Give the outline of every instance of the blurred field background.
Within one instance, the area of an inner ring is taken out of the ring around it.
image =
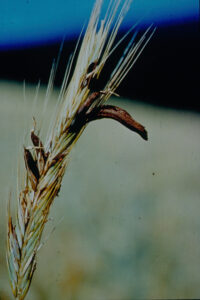
[[[200,187],[199,180],[200,142],[199,137],[200,117],[197,113],[157,107],[122,98],[114,98],[108,102],[124,108],[148,129],[149,141],[145,142],[138,136],[112,120],[102,120],[89,124],[73,151],[60,194],[52,206],[49,222],[43,236],[44,245],[38,254],[38,264],[27,300],[65,299],[74,300],[112,300],[190,298],[200,298],[200,275],[199,271],[200,261]],[[5,256],[6,222],[6,204],[11,187],[15,196],[16,188],[17,162],[22,152],[22,144],[29,145],[28,133],[32,126],[32,114],[37,115],[42,109],[45,90],[41,87],[37,107],[32,110],[35,93],[35,86],[26,85],[26,102],[23,101],[23,87],[20,83],[0,81],[0,254],[0,300],[12,299],[8,279]],[[46,122],[51,118],[57,95],[56,90],[46,111]],[[14,196],[12,203],[16,200]]]
[[[200,260],[200,167],[200,146],[199,131],[200,127],[199,82],[199,71],[197,62],[199,58],[199,6],[196,0],[157,0],[149,1],[135,0],[119,33],[120,37],[136,22],[140,20],[139,33],[153,22],[157,29],[156,33],[138,61],[118,90],[122,98],[113,98],[109,102],[122,107],[146,127],[149,133],[149,141],[145,142],[139,136],[111,120],[102,120],[90,124],[73,150],[60,194],[52,206],[50,218],[43,236],[44,244],[38,255],[38,264],[27,300],[111,300],[200,298],[200,276],[199,272]],[[39,124],[43,118],[41,114],[45,92],[53,59],[57,57],[61,42],[64,36],[65,40],[55,83],[57,89],[61,84],[67,60],[74,49],[83,24],[87,23],[94,0],[81,1],[75,0],[23,0],[19,1],[0,1],[0,198],[0,300],[12,300],[7,273],[5,256],[6,236],[6,204],[11,189],[13,196],[12,201],[14,214],[16,195],[18,160],[23,169],[22,153],[24,145],[30,145],[29,134],[32,124],[33,114]],[[45,129],[51,119],[58,93],[56,88],[48,107],[44,121]],[[106,67],[105,74],[109,74],[121,54],[119,49]],[[40,78],[42,85],[38,97],[38,103],[34,106],[36,83]],[[24,101],[23,80],[26,80],[26,101]],[[104,11],[109,1],[104,0]]]

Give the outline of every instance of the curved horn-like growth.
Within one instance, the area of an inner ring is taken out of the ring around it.
[[[16,225],[13,225],[13,221],[8,210],[7,259],[11,285],[13,293],[16,299],[23,300],[28,292],[36,266],[36,261],[37,253],[41,243],[41,239],[44,227],[48,219],[49,212],[52,202],[58,194],[68,161],[68,155],[74,145],[89,122],[96,119],[107,118],[112,118],[118,121],[130,129],[137,132],[145,139],[147,139],[147,133],[143,126],[133,120],[129,114],[123,110],[119,108],[111,106],[104,106],[105,101],[110,97],[131,68],[152,35],[154,30],[148,29],[136,44],[132,38],[129,43],[106,85],[103,91],[90,92],[90,82],[94,76],[97,80],[107,60],[115,49],[114,42],[120,25],[129,7],[131,0],[111,0],[109,7],[104,19],[99,23],[102,0],[97,0],[95,5],[85,34],[80,49],[74,70],[75,71],[71,71],[72,61],[69,62],[60,92],[58,108],[56,114],[55,122],[52,123],[50,132],[44,144],[33,129],[31,133],[31,139],[34,147],[24,147],[25,173],[25,182],[18,199]],[[48,96],[52,88],[55,71],[54,68],[51,74],[46,96]],[[70,82],[67,81],[70,76]]]

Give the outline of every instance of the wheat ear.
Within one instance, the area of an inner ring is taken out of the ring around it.
[[[90,92],[90,80],[97,80],[107,60],[115,49],[114,42],[120,25],[129,7],[131,0],[111,0],[108,9],[104,18],[99,22],[102,0],[97,0],[94,6],[88,26],[82,42],[73,73],[71,69],[72,62],[70,62],[61,88],[56,118],[47,137],[47,141],[43,144],[36,131],[35,126],[31,133],[31,138],[33,145],[32,149],[24,147],[24,156],[26,177],[24,186],[18,197],[17,210],[16,225],[13,225],[13,220],[8,209],[7,262],[8,266],[10,281],[14,297],[19,300],[24,299],[29,289],[36,266],[36,256],[41,243],[41,238],[44,227],[47,221],[51,205],[60,190],[62,179],[68,163],[68,155],[74,145],[89,122],[95,120],[103,118],[111,118],[117,120],[130,129],[136,132],[147,141],[147,133],[144,127],[133,119],[128,113],[121,108],[109,105],[104,105],[105,101],[113,94],[118,86],[132,67],[143,49],[153,34],[154,30],[149,28],[139,40],[136,44],[132,37],[116,67],[113,71],[104,89],[101,91]],[[53,84],[53,74],[50,79],[49,87],[51,88]],[[68,83],[69,74],[72,74],[70,82]]]

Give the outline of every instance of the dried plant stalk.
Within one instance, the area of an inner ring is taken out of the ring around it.
[[[31,132],[31,138],[33,145],[32,149],[28,148],[24,148],[24,158],[26,169],[26,178],[24,187],[19,195],[17,209],[16,225],[14,227],[12,218],[9,210],[8,217],[7,260],[11,286],[13,294],[16,299],[20,300],[24,299],[29,289],[36,266],[36,258],[37,252],[40,246],[42,233],[49,214],[50,207],[55,197],[57,196],[60,189],[62,180],[68,161],[68,155],[74,145],[89,122],[97,119],[108,118],[115,119],[130,129],[136,132],[147,141],[147,133],[144,127],[133,119],[129,114],[122,109],[117,107],[104,105],[105,101],[113,94],[118,86],[132,67],[143,49],[151,37],[154,31],[150,26],[136,44],[132,37],[116,67],[112,73],[104,89],[101,91],[90,92],[90,80],[98,78],[107,60],[115,49],[114,42],[119,27],[129,7],[131,0],[111,0],[110,4],[104,19],[99,24],[100,12],[102,0],[97,0],[94,7],[79,53],[74,71],[68,85],[68,79],[72,62],[70,62],[64,78],[60,93],[56,119],[52,125],[45,144],[43,144],[38,135],[35,128]],[[49,91],[53,85],[54,69],[49,84]],[[118,16],[117,14],[121,3],[122,4]]]

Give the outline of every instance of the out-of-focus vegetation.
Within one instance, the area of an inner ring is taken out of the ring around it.
[[[38,263],[30,293],[26,300],[38,299],[103,300],[101,299],[116,300],[147,298],[198,298],[200,294],[199,276],[200,256],[200,193],[199,180],[200,142],[199,138],[200,116],[192,113],[157,108],[118,98],[109,101],[124,108],[146,127],[149,133],[149,141],[145,142],[137,135],[111,120],[102,120],[89,124],[73,151],[61,191],[51,210],[51,216],[43,238],[44,244],[38,256]],[[7,274],[5,254],[6,228],[6,203],[11,189],[13,193],[12,203],[14,208],[17,178],[17,166],[21,156],[23,144],[29,145],[28,133],[32,125],[32,116],[42,111],[45,90],[41,89],[37,104],[32,110],[35,91],[33,87],[26,87],[27,101],[23,101],[23,85],[3,82],[0,85],[0,237],[0,300],[12,299]],[[46,114],[46,124],[50,121],[52,112],[56,102],[56,92],[50,101]]]

